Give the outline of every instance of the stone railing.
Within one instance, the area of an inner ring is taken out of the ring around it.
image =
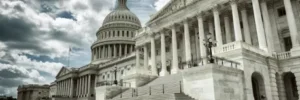
[[[276,53],[273,54],[273,57],[279,59],[279,60],[283,59],[287,59],[291,57],[291,52],[287,51],[289,52]]]
[[[234,50],[241,49],[245,49],[259,54],[264,55],[268,55],[266,51],[263,50],[253,46],[254,45],[251,45],[246,43],[240,42],[231,42],[233,43],[224,44],[224,45],[213,48],[213,54],[218,54],[228,52]]]
[[[136,52],[133,52],[131,53],[121,57],[115,58],[103,64],[103,66],[106,66],[110,64],[114,64],[116,62],[121,61],[128,58],[132,57],[136,55]],[[140,52],[140,54],[141,54],[141,53]]]

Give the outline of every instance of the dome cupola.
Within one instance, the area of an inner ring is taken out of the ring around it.
[[[134,39],[135,35],[135,31],[141,28],[141,24],[140,21],[136,15],[129,10],[126,4],[128,0],[118,0],[117,6],[114,11],[107,15],[103,22],[102,26],[101,26],[96,34],[97,38],[97,42],[96,40],[91,47],[92,51],[92,64],[98,64],[107,62],[113,59],[114,59],[125,56],[129,54],[134,53],[135,47],[135,43]]]

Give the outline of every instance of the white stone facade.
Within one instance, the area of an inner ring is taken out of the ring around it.
[[[144,28],[140,28],[140,23],[136,17],[126,7],[126,0],[119,0],[119,7],[106,17],[102,26],[97,33],[97,40],[92,46],[92,63],[78,69],[63,67],[57,76],[57,96],[56,100],[138,100],[142,98],[140,92],[146,92],[145,100],[149,100],[153,99],[153,93],[151,96],[151,85],[157,85],[160,89],[153,89],[159,92],[165,93],[165,89],[169,90],[165,85],[158,85],[181,80],[179,85],[170,88],[180,88],[180,93],[188,96],[196,100],[299,100],[300,64],[300,5],[299,0],[172,0],[161,10],[152,16]],[[208,56],[210,52],[205,45],[207,39],[213,40],[216,44],[211,51],[215,59],[212,65]],[[137,33],[131,33],[138,29]],[[159,90],[163,87],[163,92]],[[116,80],[118,84],[113,83]],[[181,76],[173,78],[177,75]],[[157,78],[152,82],[153,78]],[[161,95],[157,97],[165,97]]]
[[[149,48],[151,56],[151,61],[149,65],[151,65],[153,75],[163,76],[183,71],[187,68],[188,63],[206,64],[208,53],[204,44],[210,33],[211,38],[216,42],[216,46],[212,50],[213,56],[235,61],[242,65],[237,68],[242,70],[244,79],[239,82],[244,82],[243,86],[244,90],[236,90],[242,95],[244,100],[299,100],[299,96],[300,92],[298,83],[300,78],[298,69],[300,68],[300,55],[299,50],[300,38],[300,5],[299,0],[171,0],[166,6],[152,17],[145,27],[139,31],[136,40],[136,44],[137,48]],[[210,98],[201,98],[190,93],[197,93],[197,91],[184,93],[198,100],[219,100],[217,96]],[[168,61],[171,61],[170,70],[166,70]],[[199,86],[199,84],[189,84],[192,85]],[[192,88],[188,91],[196,90]],[[242,100],[240,99],[231,99],[234,100]],[[143,54],[149,54],[149,50],[148,52]],[[165,48],[170,50],[165,51]],[[156,71],[160,68],[159,72]],[[165,44],[171,44],[166,46]]]
[[[22,85],[18,87],[18,91],[17,98],[19,100],[49,100],[49,85]]]

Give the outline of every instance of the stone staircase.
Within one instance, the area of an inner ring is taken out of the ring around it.
[[[112,100],[196,100],[182,93],[175,93],[173,94],[165,94],[155,95],[145,96],[141,96],[133,98],[118,98]]]
[[[132,88],[125,91],[116,96],[108,100],[195,100],[182,93],[182,75],[181,73],[177,73],[179,74],[170,75],[162,77],[157,77],[159,78],[155,79],[147,84],[143,86],[136,88]]]

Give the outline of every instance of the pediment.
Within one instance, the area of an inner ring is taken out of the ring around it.
[[[60,78],[59,77],[64,75],[70,72],[71,70],[65,67],[62,67],[56,77],[56,78]]]

